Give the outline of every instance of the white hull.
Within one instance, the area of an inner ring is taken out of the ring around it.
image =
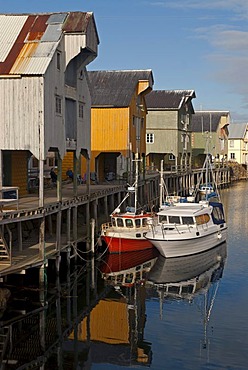
[[[161,255],[167,258],[172,257],[178,257],[190,255],[200,253],[208,250],[215,247],[220,244],[226,241],[227,237],[227,229],[225,225],[222,229],[216,226],[214,228],[210,228],[204,232],[200,233],[200,235],[194,236],[192,232],[187,234],[183,238],[178,235],[163,235],[165,236],[154,235],[154,237],[149,237],[149,239],[156,248],[157,248]]]

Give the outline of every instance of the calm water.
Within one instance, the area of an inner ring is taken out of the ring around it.
[[[31,362],[34,369],[125,369],[147,367],[155,369],[248,370],[248,322],[247,318],[248,306],[248,243],[247,239],[248,221],[248,182],[241,182],[221,192],[228,223],[228,241],[217,248],[201,255],[191,257],[165,260],[155,252],[137,253],[124,256],[109,257],[93,262],[84,263],[83,259],[72,275],[62,276],[56,280],[50,269],[47,273],[48,283],[48,292],[40,292],[35,287],[34,280],[24,282],[29,288],[19,287],[2,316],[1,325],[1,334],[9,335],[8,351],[1,351],[10,362],[2,369],[26,369]],[[136,270],[136,283],[133,284],[133,270]],[[117,274],[121,268],[123,274]]]

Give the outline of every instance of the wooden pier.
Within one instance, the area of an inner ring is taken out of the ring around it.
[[[92,231],[90,227],[92,218],[95,224],[95,235],[99,231],[101,223],[107,220],[111,212],[123,199],[127,189],[126,183],[114,182],[107,182],[103,184],[87,186],[78,184],[76,197],[74,193],[73,183],[62,185],[62,201],[57,201],[56,188],[44,189],[44,207],[39,206],[38,192],[19,198],[17,204],[3,204],[0,214],[0,280],[5,281],[8,275],[24,273],[30,268],[37,267],[43,269],[50,259],[55,261],[56,269],[59,273],[61,253],[65,253],[69,264],[70,259],[77,256],[77,249],[80,242],[84,242],[86,252],[92,252]],[[190,188],[196,184],[201,173],[201,169],[182,173],[165,173],[164,178],[169,194],[187,194]],[[141,204],[146,204],[149,208],[159,203],[160,185],[160,176],[159,171],[148,175],[139,182],[139,199]],[[215,171],[215,180],[219,187],[227,186],[230,182],[230,174],[227,167]]]

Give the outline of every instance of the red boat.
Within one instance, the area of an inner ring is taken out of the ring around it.
[[[112,221],[101,225],[101,239],[107,246],[109,253],[118,253],[144,250],[153,248],[152,243],[145,238],[145,234],[149,231],[148,220],[154,216],[152,212],[145,212],[137,209],[138,172],[138,160],[135,160],[136,164],[136,177],[133,186],[128,186],[128,192],[122,201],[110,216]],[[121,213],[120,208],[121,206],[130,195],[134,195],[134,206],[126,208],[125,212]]]

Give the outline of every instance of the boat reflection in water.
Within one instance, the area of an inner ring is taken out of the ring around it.
[[[144,282],[147,274],[154,264],[159,254],[155,247],[144,251],[127,252],[118,254],[108,254],[101,262],[99,268],[104,285],[109,288],[109,293],[98,301],[97,305],[91,310],[88,317],[85,317],[79,324],[76,331],[69,336],[72,341],[77,337],[80,342],[90,345],[90,359],[91,363],[105,363],[117,366],[135,367],[144,366],[148,366],[151,362],[151,344],[144,341],[144,329],[146,320],[145,309],[146,290]],[[89,366],[90,362],[84,363]]]
[[[227,254],[227,247],[225,242],[219,246],[202,253],[194,255],[167,259],[160,254],[149,274],[146,284],[148,294],[153,296],[158,295],[160,302],[160,316],[162,319],[163,311],[163,302],[170,300],[186,300],[191,303],[198,298],[204,300],[203,304],[204,310],[204,335],[203,348],[207,347],[207,324],[208,324],[221,277],[222,277]]]
[[[141,251],[135,251],[127,253],[109,254],[104,261],[101,267],[102,276],[106,281],[107,283],[118,286],[132,286],[136,283],[140,283],[147,277],[147,273],[150,271],[156,260],[159,255],[159,253],[155,247],[153,248]]]

